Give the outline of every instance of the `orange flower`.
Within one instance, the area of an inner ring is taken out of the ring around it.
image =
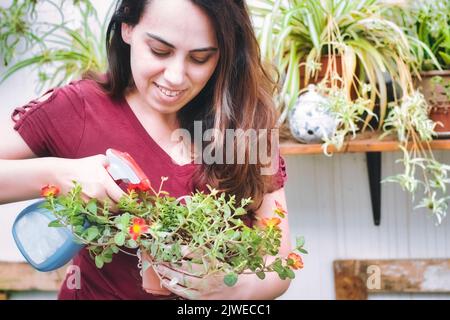
[[[287,258],[288,258],[288,265],[290,265],[293,269],[297,270],[298,269],[302,269],[304,266],[301,256],[295,253],[290,253]]]
[[[284,218],[287,213],[287,211],[283,208],[279,202],[275,200],[275,202],[276,208],[274,212],[279,216],[282,218]]]
[[[140,183],[136,184],[129,183],[127,187],[127,190],[129,194],[132,190],[136,191],[140,191],[145,192],[150,190],[151,185],[149,179],[143,179]]]
[[[147,232],[148,231],[148,227],[146,224],[144,219],[142,218],[133,218],[132,223],[132,224],[129,228],[129,232],[132,237],[133,240],[137,240],[138,237],[142,234]]]
[[[263,218],[263,221],[262,221],[264,225],[270,228],[273,228],[277,226],[281,223],[281,220],[279,218],[275,217],[271,218]]]
[[[51,185],[47,185],[41,188],[41,196],[46,197],[53,197],[58,195],[60,191],[58,187]]]

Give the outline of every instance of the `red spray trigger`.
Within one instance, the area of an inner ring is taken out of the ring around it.
[[[143,191],[146,191],[150,189],[150,184],[149,180],[143,171],[138,165],[135,161],[128,153],[119,151],[114,149],[108,149],[106,152],[106,156],[109,164],[106,168],[107,170],[114,180],[121,180],[129,184],[130,187],[134,188],[138,188]]]

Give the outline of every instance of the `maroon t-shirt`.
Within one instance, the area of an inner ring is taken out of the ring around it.
[[[56,157],[76,159],[105,153],[108,148],[112,148],[129,153],[141,167],[150,180],[159,183],[161,176],[169,177],[163,187],[171,196],[178,197],[195,191],[191,178],[198,164],[177,165],[172,159],[149,135],[124,98],[112,101],[93,80],[80,80],[63,87],[54,89],[49,98],[42,102],[33,101],[22,107],[15,109],[12,117],[15,122],[14,128],[38,157]],[[112,262],[98,269],[87,250],[82,250],[73,260],[73,264],[79,266],[81,273],[80,289],[69,289],[64,281],[58,296],[59,299],[159,299],[160,297],[146,293],[142,288],[142,281],[137,264],[137,258],[123,253],[115,254]],[[274,177],[275,189],[282,188],[286,180],[285,160],[281,156],[278,173]]]

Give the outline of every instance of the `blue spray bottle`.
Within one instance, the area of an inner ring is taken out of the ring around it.
[[[75,242],[75,237],[69,227],[62,227],[56,228],[47,226],[50,222],[56,219],[52,212],[41,207],[45,200],[40,200],[27,207],[19,213],[13,225],[12,231],[13,237],[18,248],[24,257],[35,269],[45,272],[54,270],[63,266],[71,260],[85,245]],[[106,169],[114,180],[121,180],[127,183],[138,184],[147,179],[142,170],[128,153],[122,152],[112,149],[107,149],[106,154],[108,161]]]

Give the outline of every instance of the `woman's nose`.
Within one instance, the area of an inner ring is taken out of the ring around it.
[[[185,68],[184,63],[175,61],[174,61],[166,67],[164,74],[165,80],[170,84],[174,86],[181,86],[184,84],[185,78]]]

